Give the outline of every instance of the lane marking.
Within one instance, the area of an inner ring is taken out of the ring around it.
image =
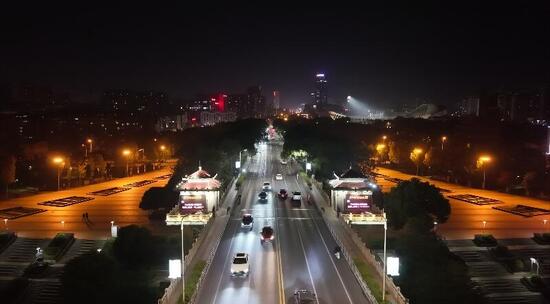
[[[316,224],[316,220],[313,220],[316,230],[320,237],[323,243],[330,260],[334,268],[343,287],[349,302],[353,304],[353,302],[345,284],[337,267],[334,261],[334,258],[326,243],[322,234],[321,233],[317,223]]]
[[[303,241],[300,230],[302,228],[298,227],[299,228],[295,230],[298,232],[298,235],[300,242],[306,265],[310,279],[311,283],[312,283],[312,287],[316,296],[315,297],[315,302],[318,304],[319,304],[318,299],[318,294],[316,290],[314,282],[312,276],[311,271],[308,260]]]
[[[224,260],[223,267],[223,273],[225,270],[228,259],[231,254],[235,237],[234,237],[237,230],[238,225],[236,225],[231,237],[230,247]],[[223,274],[221,274],[220,276],[219,274],[219,279],[216,290],[214,298],[212,303],[216,303],[217,298],[223,277]]]

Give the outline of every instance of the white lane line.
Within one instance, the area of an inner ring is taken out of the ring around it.
[[[221,271],[225,271],[226,266],[228,259],[231,254],[235,237],[235,234],[237,230],[237,228],[235,228],[232,234],[231,239],[230,246],[226,256],[224,260],[223,267],[222,266],[223,270]],[[219,279],[216,290],[214,298],[212,302],[212,303],[216,303],[217,297],[219,293],[219,291],[224,274],[222,273],[223,274],[219,275]],[[235,226],[238,227],[238,225]]]
[[[307,256],[300,231],[300,227],[299,226],[297,230],[302,250],[306,264],[312,286],[313,289],[316,296],[315,298],[315,302],[318,304],[319,304],[318,299],[318,293],[317,293],[313,279]]]
[[[313,220],[316,230],[320,237],[323,243],[328,255],[331,262],[334,268],[343,287],[349,302],[353,304],[353,302],[345,284],[337,267],[334,261],[333,256],[326,243],[323,236],[320,231],[318,225],[315,220]]]

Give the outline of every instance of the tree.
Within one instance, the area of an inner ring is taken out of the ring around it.
[[[16,160],[14,156],[10,154],[0,155],[0,185],[4,186],[4,189],[6,189],[6,196],[8,189],[8,185],[15,182],[16,174]]]
[[[141,200],[139,207],[144,210],[149,210],[166,209],[174,207],[178,202],[178,192],[174,191],[169,187],[152,187],[145,192]]]
[[[426,233],[433,229],[433,224],[434,220],[440,223],[446,222],[449,218],[451,209],[448,200],[444,198],[436,187],[427,183],[414,178],[410,180],[402,182],[391,190],[384,198],[384,208],[388,217],[388,222],[391,227],[395,229],[401,229],[405,227],[413,231],[421,233]]]
[[[119,273],[116,261],[107,255],[92,251],[71,260],[65,265],[61,279],[63,296],[66,303],[116,303],[115,298],[115,294],[117,289]]]
[[[155,252],[154,243],[154,239],[150,231],[146,228],[135,225],[132,225],[123,227],[118,231],[118,235],[113,245],[113,254],[120,263],[130,269],[146,268],[153,264],[152,256]]]

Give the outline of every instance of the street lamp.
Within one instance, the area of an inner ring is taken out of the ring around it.
[[[444,148],[444,145],[447,140],[447,137],[446,136],[442,136],[441,139],[441,149],[443,152]]]
[[[53,158],[52,161],[56,166],[57,164],[57,189],[59,192],[60,188],[60,179],[61,169],[64,165],[64,158],[59,156]]]
[[[483,226],[483,230],[482,233],[485,233],[485,229],[486,227],[487,221],[483,220],[482,222]]]
[[[88,137],[87,142],[89,144],[90,148],[89,150],[91,154],[93,151],[93,141],[90,137],[89,139]]]
[[[485,189],[486,187],[486,164],[490,162],[491,162],[491,157],[487,156],[480,156],[478,159],[478,167],[483,169],[483,176],[482,189]]]
[[[242,167],[242,152],[247,152],[247,149],[244,149],[240,151],[239,152],[239,168],[236,169],[239,169],[240,167],[241,165]]]
[[[382,159],[383,154],[386,147],[387,146],[383,143],[380,143],[376,145],[376,150],[381,159]]]
[[[418,177],[419,173],[419,170],[420,162],[419,158],[420,156],[423,152],[423,150],[419,148],[414,148],[413,151],[414,156],[415,154],[415,158],[417,165],[417,170],[416,174]]]
[[[129,159],[131,152],[129,149],[125,149],[122,151],[122,155],[125,156],[126,160],[126,175],[129,176]]]
[[[183,221],[183,217],[182,217],[180,229],[181,233],[181,269],[182,289],[182,298],[184,303],[185,301],[185,280],[184,276],[185,266],[185,262],[184,257],[185,259],[184,250],[184,242],[183,227],[184,229]]]
[[[385,136],[384,134],[382,137],[383,142],[385,142],[387,138],[386,134]]]
[[[160,145],[160,147],[159,147],[161,151],[161,158],[163,159],[165,158],[165,154],[166,146],[164,145]]]

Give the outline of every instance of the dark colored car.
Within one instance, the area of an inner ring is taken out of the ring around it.
[[[274,232],[271,226],[264,226],[260,234],[261,243],[263,244],[265,242],[272,242],[274,238]]]
[[[280,189],[279,193],[278,194],[279,198],[280,198],[284,200],[288,198],[288,192],[284,189]]]
[[[294,294],[294,303],[298,304],[315,303],[317,302],[316,295],[312,292],[308,290],[304,289],[299,289],[301,290],[296,290]]]
[[[258,196],[260,199],[261,200],[266,200],[267,196],[267,193],[265,191],[261,191],[263,192],[260,192]]]

